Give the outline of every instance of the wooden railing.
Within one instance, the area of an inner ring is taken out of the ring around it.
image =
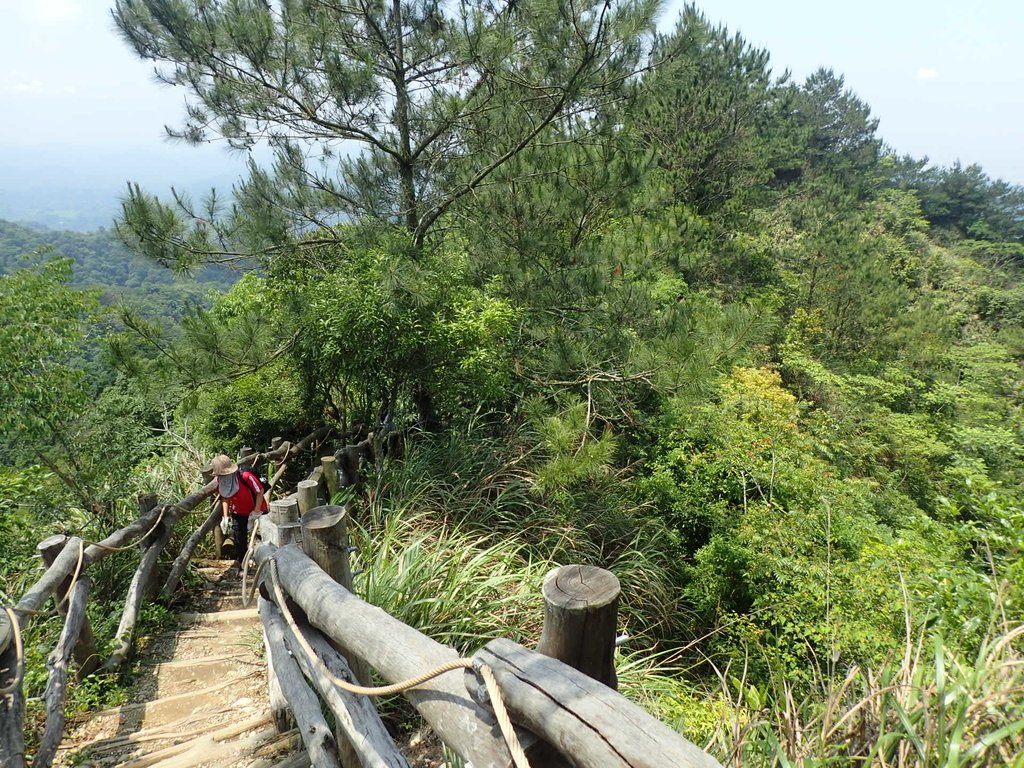
[[[26,765],[24,728],[25,706],[23,683],[24,652],[19,638],[52,595],[64,623],[58,642],[48,659],[48,682],[45,692],[46,718],[40,742],[32,763],[33,768],[48,768],[52,763],[62,735],[69,663],[73,655],[77,661],[79,679],[99,669],[115,671],[133,650],[135,630],[142,605],[157,593],[158,559],[170,541],[176,524],[205,500],[216,494],[217,483],[205,475],[203,487],[177,502],[158,502],[155,496],[139,497],[139,518],[98,542],[88,542],[76,536],[57,535],[40,542],[37,549],[47,570],[14,606],[0,612],[0,768],[22,768]],[[128,587],[112,653],[105,658],[101,657],[86,615],[86,605],[91,584],[88,570],[99,561],[121,552],[138,552],[139,562]],[[214,500],[204,521],[190,536],[175,561],[159,594],[168,600],[176,589],[182,573],[200,541],[210,531],[216,529],[221,513]],[[266,453],[250,455],[249,461],[271,461],[282,474],[290,461],[326,438],[331,430],[322,428],[293,444],[281,440]],[[344,457],[352,454],[351,446],[337,452]]]
[[[476,768],[509,768],[514,759],[479,674],[484,665],[493,673],[501,693],[498,709],[506,709],[531,767],[634,768],[719,766],[713,758],[617,692],[613,661],[619,585],[613,574],[598,568],[575,565],[554,569],[543,582],[544,630],[536,652],[505,639],[493,640],[467,659],[353,594],[347,534],[348,509],[324,504],[338,488],[354,483],[360,454],[373,449],[366,441],[328,456],[289,496],[271,502],[270,514],[259,517],[260,544],[252,551],[260,617],[263,622],[271,709],[275,725],[282,733],[297,724],[312,765],[334,768],[377,767],[400,768],[408,764],[381,721],[371,696],[350,692],[371,681],[371,669],[386,682],[406,688],[402,693],[444,743]],[[81,674],[99,663],[84,617],[89,565],[142,538],[140,562],[128,592],[116,650],[102,665],[112,669],[129,655],[139,604],[155,592],[156,559],[179,518],[215,492],[216,483],[211,482],[176,504],[152,504],[136,521],[97,544],[88,545],[74,537],[58,537],[39,544],[47,571],[13,609],[23,628],[51,593],[67,615],[63,633],[51,657],[45,731],[32,766],[49,767],[61,735],[68,661],[74,648]],[[23,728],[24,700],[10,622],[0,625],[0,685],[7,691],[0,706],[0,766],[25,767]],[[187,540],[160,592],[164,597],[172,595],[187,561],[204,535],[216,528],[219,511],[215,508]],[[295,454],[289,445],[253,457],[283,462]],[[443,667],[455,669],[409,687],[402,683]],[[331,711],[336,728],[329,727],[324,711]]]

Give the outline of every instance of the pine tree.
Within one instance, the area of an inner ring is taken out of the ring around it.
[[[186,89],[191,97],[184,125],[169,134],[195,144],[219,139],[242,151],[266,141],[274,151],[273,170],[253,168],[230,211],[215,199],[198,206],[183,197],[165,205],[133,186],[124,205],[123,236],[158,260],[186,267],[211,258],[229,260],[253,253],[272,254],[290,239],[305,240],[345,219],[403,226],[419,248],[444,214],[552,125],[585,122],[592,108],[618,93],[639,62],[656,7],[654,0],[592,0],[570,5],[549,0],[439,4],[436,0],[397,0],[343,4],[321,0],[117,0],[113,16],[120,32],[140,56],[156,62],[159,80]]]

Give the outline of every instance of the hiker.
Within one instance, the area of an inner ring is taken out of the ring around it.
[[[235,547],[235,560],[232,566],[237,576],[240,572],[248,544],[248,523],[251,515],[266,512],[268,508],[264,495],[264,489],[257,476],[249,469],[242,469],[226,455],[221,454],[212,460],[211,467],[218,482],[218,491],[221,499],[223,517],[232,519],[233,526],[233,539]]]

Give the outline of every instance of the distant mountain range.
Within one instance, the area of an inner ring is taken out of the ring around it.
[[[149,317],[180,318],[191,304],[208,305],[212,295],[228,289],[238,279],[238,274],[220,267],[207,267],[197,272],[193,278],[179,275],[132,252],[119,242],[112,230],[104,229],[89,232],[61,231],[0,220],[0,276],[31,265],[55,255],[68,257],[74,262],[72,285],[100,289],[102,303],[132,306]]]
[[[198,148],[158,143],[154,148],[79,148],[63,146],[0,147],[0,219],[42,226],[59,230],[88,231],[110,226],[120,210],[120,200],[129,181],[138,182],[148,191],[165,197],[172,186],[196,196],[207,193],[213,187],[227,193],[245,170],[245,156],[232,155],[213,147]]]

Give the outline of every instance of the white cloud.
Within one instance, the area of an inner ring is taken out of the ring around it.
[[[938,71],[932,68],[919,68],[915,75],[915,79],[920,80],[932,80],[938,78]]]
[[[28,79],[9,74],[5,77],[0,77],[0,93],[34,97],[40,96],[44,97],[57,96],[73,96],[79,94],[79,89],[73,85],[65,85],[61,86],[53,85],[36,78]]]
[[[33,80],[32,81],[15,83],[11,89],[12,90],[17,93],[32,94],[39,94],[43,92],[45,86],[40,80]]]

